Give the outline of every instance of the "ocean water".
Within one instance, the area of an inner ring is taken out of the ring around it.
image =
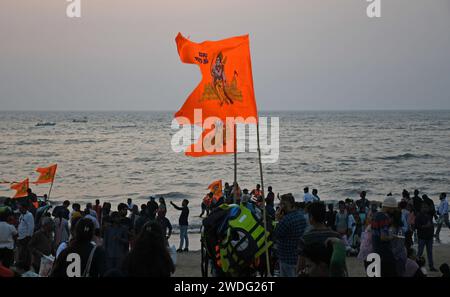
[[[111,202],[114,206],[130,197],[138,204],[146,203],[150,195],[165,197],[167,202],[172,201],[179,203],[185,198],[190,200],[190,221],[194,229],[200,227],[200,204],[209,184],[216,179],[233,182],[233,155],[198,158],[190,158],[171,150],[171,137],[176,131],[171,129],[172,112],[0,112],[0,179],[16,181],[29,177],[32,182],[37,176],[36,167],[58,163],[58,171],[50,200],[59,201],[67,200],[84,204],[98,199]],[[297,200],[301,200],[303,187],[317,188],[322,199],[335,199],[356,198],[360,190],[367,190],[369,199],[382,200],[387,193],[392,192],[398,199],[403,188],[411,190],[418,188],[437,202],[439,193],[450,191],[450,111],[367,111],[333,112],[314,111],[310,112],[281,112],[261,113],[260,116],[279,117],[280,127],[280,155],[277,163],[263,165],[265,186],[271,185],[276,193],[292,192]],[[257,153],[239,153],[238,158],[238,180],[242,188],[252,189],[260,181]],[[174,225],[178,223],[178,212],[169,206],[168,215]],[[49,185],[31,186],[39,196],[48,191]],[[5,185],[0,185],[0,196],[10,196],[14,193]],[[42,121],[57,122],[53,127],[35,127],[36,123]],[[85,118],[89,119],[87,123],[72,123],[73,119]]]

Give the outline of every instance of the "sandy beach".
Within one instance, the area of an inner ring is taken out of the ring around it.
[[[200,266],[201,260],[201,256],[199,251],[195,251],[186,253],[178,254],[177,259],[177,264],[176,271],[174,275],[176,277],[201,277],[201,270]],[[435,244],[433,248],[433,252],[435,264],[437,268],[444,263],[450,263],[450,244]],[[363,263],[355,257],[347,257],[347,266],[350,277],[365,277],[366,275],[364,269]],[[442,274],[439,272],[428,272],[428,276],[433,277],[438,277]],[[416,244],[414,248],[417,248]]]

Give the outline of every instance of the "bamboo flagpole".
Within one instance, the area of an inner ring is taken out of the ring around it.
[[[50,196],[52,189],[54,181],[54,177],[51,183],[51,184],[47,197],[47,201],[50,201]]]
[[[269,253],[267,238],[267,213],[265,199],[263,174],[261,156],[260,142],[259,125],[259,120],[257,123],[257,139],[258,155],[260,172],[261,184],[261,188],[263,211],[263,221],[265,233],[264,234],[264,239],[266,252],[265,253],[266,257],[266,261],[267,275],[271,276],[270,264]]]
[[[236,203],[237,197],[237,186],[236,188],[237,182],[237,132],[236,123],[234,123],[234,175],[233,194],[233,202]]]

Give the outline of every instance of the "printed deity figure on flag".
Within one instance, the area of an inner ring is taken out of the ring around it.
[[[199,84],[189,96],[181,108],[174,116],[181,125],[200,125],[204,130],[200,141],[187,149],[186,155],[197,157],[208,155],[234,153],[235,123],[257,124],[257,110],[254,92],[251,61],[248,35],[234,37],[218,41],[208,41],[197,43],[188,40],[179,33],[176,39],[178,53],[182,62],[190,64],[197,64],[202,74],[202,79]],[[213,150],[205,144],[215,147],[220,141],[227,150]],[[200,119],[196,114],[200,109],[201,113]]]

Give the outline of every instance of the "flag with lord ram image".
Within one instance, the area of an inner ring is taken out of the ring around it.
[[[197,43],[188,40],[179,33],[176,39],[177,48],[181,61],[188,64],[197,64],[200,69],[202,76],[200,83],[189,96],[181,108],[174,116],[182,126],[188,123],[198,125],[204,128],[202,135],[198,142],[188,147],[185,153],[189,156],[196,157],[221,154],[234,153],[235,149],[235,123],[257,124],[257,109],[254,92],[251,61],[248,35],[234,37],[217,41],[208,41]],[[196,122],[194,110],[201,110],[203,122]],[[227,122],[227,118],[235,120]]]

